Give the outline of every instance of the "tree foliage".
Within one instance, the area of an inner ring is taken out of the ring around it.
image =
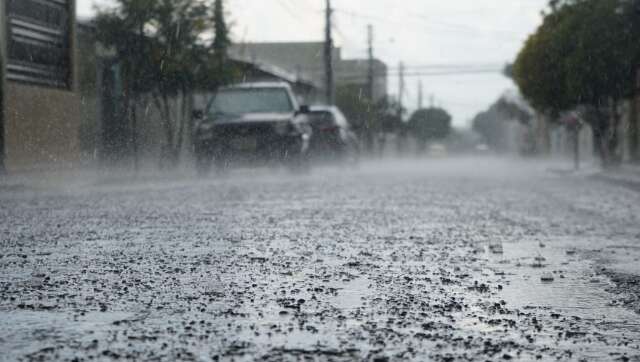
[[[515,122],[525,125],[529,124],[533,115],[531,110],[527,105],[512,97],[504,95],[495,102],[487,110],[476,115],[472,122],[472,129],[483,138],[483,141],[493,149],[500,151],[507,151],[508,147],[508,139],[507,130],[509,126]]]
[[[375,146],[375,140],[381,134],[385,132],[397,132],[402,126],[402,121],[400,118],[401,111],[398,103],[385,97],[376,102],[374,102],[365,95],[365,86],[354,84],[352,85],[344,85],[337,88],[336,93],[336,104],[348,118],[355,130],[363,141],[366,150],[373,153]]]
[[[517,57],[513,67],[513,76],[523,95],[539,111],[556,117],[562,112],[582,106],[596,114],[591,125],[598,137],[603,158],[607,158],[616,146],[617,110],[619,101],[632,95],[634,75],[640,59],[640,33],[633,0],[551,0],[549,13],[544,14],[543,23],[527,41]]]
[[[230,43],[228,28],[225,21],[222,0],[215,0],[214,8],[207,0],[118,0],[114,10],[102,12],[96,18],[98,40],[116,50],[123,73],[127,114],[131,120],[134,135],[138,109],[151,99],[161,115],[165,137],[163,159],[170,165],[175,165],[183,145],[190,119],[190,100],[195,90],[202,89],[212,90],[232,80],[233,70],[221,60],[226,58],[226,50]],[[175,111],[171,105],[176,99],[180,99],[181,110]],[[207,42],[207,36],[213,28],[215,37]]]

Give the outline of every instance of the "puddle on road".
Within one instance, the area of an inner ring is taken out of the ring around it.
[[[542,244],[537,241],[528,240],[514,243],[502,243],[502,253],[492,253],[488,247],[480,252],[480,258],[486,260],[482,273],[503,288],[496,291],[495,297],[505,301],[509,309],[516,309],[526,314],[531,313],[538,317],[543,328],[536,336],[546,343],[554,343],[554,335],[560,333],[569,333],[585,339],[579,348],[580,354],[594,360],[610,360],[630,350],[635,350],[639,348],[636,341],[640,341],[640,319],[635,312],[618,304],[620,296],[609,292],[613,284],[607,277],[596,272],[600,266],[591,253],[604,254],[599,250],[606,250],[607,245],[599,241],[586,241],[580,246],[574,240],[557,239]],[[575,340],[564,338],[555,341],[558,348],[567,350],[576,349]],[[491,331],[491,327],[484,325],[470,325],[466,327],[484,332]],[[621,345],[612,344],[608,341],[623,341]],[[580,247],[593,249],[575,249]],[[523,321],[516,317],[518,323]]]
[[[521,308],[548,308],[585,319],[599,319],[603,317],[607,322],[622,322],[638,320],[637,314],[625,308],[615,305],[616,296],[605,290],[613,285],[607,278],[595,273],[593,262],[580,257],[579,253],[567,253],[570,248],[560,245],[548,245],[542,249],[537,242],[503,243],[503,254],[490,254],[489,263],[491,269],[506,274],[501,278],[506,282],[504,288],[499,294],[509,305]],[[553,277],[553,281],[543,281],[542,278],[549,275]],[[537,262],[536,257],[545,259]]]
[[[640,317],[633,311],[618,304],[619,296],[606,291],[614,285],[608,278],[595,272],[596,265],[594,261],[583,258],[579,252],[573,252],[572,246],[561,243],[548,243],[542,248],[538,242],[526,241],[515,243],[503,243],[503,254],[488,254],[487,274],[494,273],[504,288],[497,293],[497,297],[503,299],[510,307],[522,310],[536,310],[543,314],[559,313],[562,317],[575,318],[576,325],[590,329],[585,331],[611,336],[625,336],[634,340],[640,340]],[[553,281],[542,281],[543,277],[553,276]],[[594,353],[602,356],[603,350],[594,349]]]
[[[14,361],[20,356],[24,356],[48,349],[56,349],[61,345],[72,343],[78,345],[90,345],[93,340],[106,340],[108,331],[115,322],[132,318],[133,314],[121,312],[91,312],[76,318],[67,313],[47,311],[12,311],[0,311],[0,345],[11,346],[9,350],[4,349],[0,357],[0,361]]]

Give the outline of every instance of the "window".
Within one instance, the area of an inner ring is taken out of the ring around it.
[[[60,88],[69,88],[71,84],[71,48],[70,5],[69,0],[8,0],[7,4],[8,26],[8,55],[7,78],[14,81],[30,83]]]
[[[240,114],[253,113],[280,113],[293,112],[294,109],[286,89],[282,88],[239,88],[237,89],[229,89],[220,91],[216,96],[209,108],[210,113]]]

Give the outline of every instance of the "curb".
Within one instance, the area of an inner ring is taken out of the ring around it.
[[[608,183],[614,185],[626,188],[631,190],[640,192],[640,179],[636,180],[621,177],[617,177],[603,173],[598,173],[600,174],[591,175],[590,178]]]

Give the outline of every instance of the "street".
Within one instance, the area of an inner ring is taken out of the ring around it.
[[[322,167],[302,176],[282,170],[235,170],[224,178],[175,175],[162,180],[150,176],[133,179],[111,175],[71,178],[48,183],[39,179],[0,186],[0,361],[81,360],[265,360],[380,360],[601,360],[640,361],[640,192],[582,175],[556,172],[545,162],[478,157],[366,162],[357,167]]]

